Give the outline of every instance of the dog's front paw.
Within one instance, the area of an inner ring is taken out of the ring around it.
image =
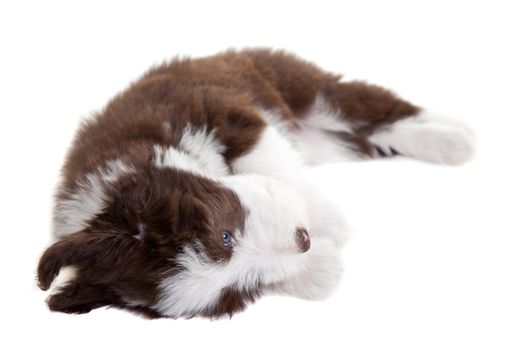
[[[316,240],[312,240],[310,250],[305,255],[306,259],[302,271],[288,279],[268,286],[266,292],[278,294],[284,294],[311,300],[318,300],[325,299],[333,293],[339,284],[343,273],[342,255],[341,248],[335,246],[333,241],[326,239],[320,239]]]

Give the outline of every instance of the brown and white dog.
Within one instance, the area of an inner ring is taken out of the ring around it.
[[[473,140],[470,130],[459,123],[436,117],[380,87],[360,82],[341,82],[339,77],[284,52],[254,49],[197,59],[177,59],[153,68],[126,90],[111,100],[104,110],[82,124],[63,168],[63,178],[57,191],[54,218],[54,243],[42,255],[38,268],[39,287],[49,291],[48,304],[51,310],[80,313],[106,305],[130,309],[153,317],[230,316],[264,293],[283,293],[309,299],[321,299],[334,291],[342,271],[340,258],[347,232],[343,217],[313,186],[302,179],[306,165],[401,155],[435,163],[462,164],[473,155]]]

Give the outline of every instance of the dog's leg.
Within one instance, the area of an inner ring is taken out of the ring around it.
[[[264,50],[249,50],[244,53],[252,60],[257,71],[279,95],[286,106],[286,115],[291,114],[296,127],[293,133],[294,143],[308,164],[316,164],[354,159],[364,159],[402,155],[434,163],[453,164],[462,164],[473,156],[473,136],[467,127],[459,123],[440,118],[398,97],[387,89],[361,82],[341,82],[339,76],[326,72],[312,64],[284,52]]]
[[[343,251],[333,241],[325,239],[312,240],[312,248],[305,254],[304,269],[300,273],[283,281],[266,286],[265,293],[284,294],[296,297],[313,300],[321,300],[331,295],[339,284],[343,271],[343,266],[341,256]]]
[[[322,90],[302,120],[302,128],[298,135],[298,144],[312,163],[322,163],[335,160],[374,158],[401,155],[429,162],[454,165],[462,164],[472,157],[474,149],[474,141],[472,131],[462,123],[445,119],[420,109],[397,97],[389,91],[379,87],[359,82],[330,84]]]

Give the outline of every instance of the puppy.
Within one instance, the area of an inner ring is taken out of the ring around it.
[[[434,163],[459,165],[471,158],[473,151],[472,133],[458,122],[438,118],[380,87],[361,82],[341,82],[340,77],[284,52],[261,49],[239,51],[232,51],[201,59],[178,59],[154,67],[128,88],[110,101],[104,109],[81,125],[63,167],[63,177],[58,187],[54,215],[54,243],[43,253],[38,268],[39,287],[50,292],[47,302],[51,310],[72,313],[83,313],[102,306],[113,306],[132,310],[151,317],[231,316],[265,293],[282,293],[309,299],[322,299],[332,292],[341,276],[341,250],[345,242],[347,230],[343,218],[328,201],[301,177],[305,166],[334,162],[386,157],[400,155]]]

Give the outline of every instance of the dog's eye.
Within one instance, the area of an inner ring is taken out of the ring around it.
[[[222,237],[223,243],[224,245],[228,245],[231,244],[232,240],[232,236],[230,232],[225,230],[223,231],[222,232]]]

